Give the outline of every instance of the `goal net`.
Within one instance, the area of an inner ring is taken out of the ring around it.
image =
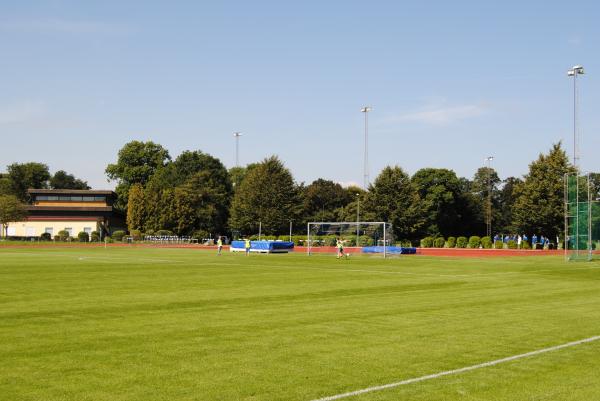
[[[391,224],[383,222],[309,222],[307,226],[307,253],[310,255],[314,248],[319,247],[335,246],[338,239],[342,240],[345,247],[369,247],[375,250],[373,253],[382,253],[385,257],[388,252],[389,247],[394,244],[392,233]]]
[[[595,252],[600,244],[600,195],[589,174],[582,176],[573,174],[565,175],[565,227],[564,244],[565,256],[567,260],[591,260],[599,255]]]

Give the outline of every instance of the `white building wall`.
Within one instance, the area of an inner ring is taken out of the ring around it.
[[[92,232],[90,231],[99,231],[98,222],[96,221],[62,221],[29,221],[10,223],[8,226],[8,236],[30,237],[39,237],[42,233],[50,231],[53,238],[60,230],[70,229],[70,236],[77,237],[78,233],[84,231]]]

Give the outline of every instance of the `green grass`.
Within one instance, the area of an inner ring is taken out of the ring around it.
[[[495,259],[462,259],[409,256],[384,260],[377,257],[355,257],[339,261],[333,256],[223,254],[220,258],[212,252],[182,249],[119,248],[0,248],[0,400],[270,400],[310,400],[331,395],[471,365],[540,349],[600,334],[600,262],[568,264],[557,256]],[[594,400],[600,393],[600,341],[477,370],[354,397],[347,400]]]

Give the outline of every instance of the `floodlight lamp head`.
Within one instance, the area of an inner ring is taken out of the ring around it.
[[[242,133],[240,132],[235,132],[234,131],[233,136],[236,137],[242,136]]]
[[[577,65],[567,72],[568,76],[584,75],[584,70],[583,66],[579,65]]]
[[[361,107],[361,112],[367,113],[368,112],[372,111],[372,107],[370,106],[366,106],[362,108]]]

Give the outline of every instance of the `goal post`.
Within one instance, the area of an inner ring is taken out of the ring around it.
[[[393,237],[390,223],[384,222],[309,222],[307,225],[307,254],[311,255],[313,248],[323,246],[335,246],[338,238],[351,243],[352,245],[360,248],[365,247],[381,247],[380,253],[386,258],[389,246],[393,243]]]

